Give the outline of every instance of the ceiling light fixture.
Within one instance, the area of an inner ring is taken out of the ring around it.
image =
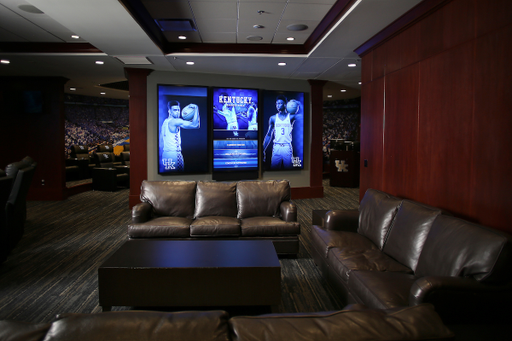
[[[246,39],[250,41],[259,41],[263,40],[263,37],[255,35],[249,35],[251,36],[247,36]]]
[[[348,67],[354,67],[358,66],[354,63],[350,63],[349,65],[348,63]]]
[[[102,65],[104,64],[104,61],[96,61],[95,64]]]
[[[100,92],[101,95],[105,95],[107,93],[105,92]]]
[[[293,37],[287,37],[286,40],[290,41],[294,41],[296,39]]]
[[[265,27],[262,25],[256,24],[258,25],[253,25],[253,28],[256,29],[262,29]]]
[[[280,62],[279,61],[278,66],[285,66],[288,64],[285,62]]]
[[[10,60],[4,59],[3,58],[0,62],[2,64],[10,64]]]
[[[74,87],[70,87],[69,90],[72,91],[76,91],[76,88]]]
[[[345,89],[341,89],[340,92],[346,92],[348,90]]]
[[[328,98],[332,98],[333,96],[330,94],[327,95]]]
[[[71,38],[75,39],[79,39],[80,37],[77,35],[71,35]]]
[[[189,65],[193,65],[196,63],[192,61],[187,61],[186,64]]]
[[[287,26],[287,29],[291,31],[303,31],[308,29],[308,26],[304,24],[291,24]]]
[[[363,83],[360,81],[357,83],[360,85]]]
[[[181,35],[177,37],[179,38],[177,39],[183,40],[187,39],[187,37],[183,35]]]

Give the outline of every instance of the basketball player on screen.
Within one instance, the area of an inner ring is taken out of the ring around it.
[[[173,100],[168,103],[168,110],[169,116],[164,121],[161,127],[161,140],[160,142],[163,147],[161,159],[166,170],[179,171],[184,171],[184,160],[181,151],[181,128],[188,129],[199,129],[200,125],[199,108],[194,104],[190,104],[183,110],[187,109],[187,113],[181,113],[180,104],[178,101]]]
[[[287,105],[287,98],[279,94],[276,100],[276,109],[279,111],[269,119],[269,129],[264,139],[263,148],[264,162],[266,158],[266,150],[272,138],[272,134],[274,136],[271,163],[271,169],[281,169],[279,168],[290,169],[294,168],[293,167],[292,131],[296,116],[299,111],[299,102],[295,100],[290,100]],[[289,107],[292,112],[287,112],[287,107]]]

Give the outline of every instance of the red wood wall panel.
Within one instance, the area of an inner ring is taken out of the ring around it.
[[[383,96],[384,92],[384,80],[382,78],[367,84],[363,84],[364,93],[368,96],[362,97],[361,109],[362,113],[361,118],[361,136],[360,181],[360,197],[364,196],[365,190],[369,188],[382,189],[382,165],[383,143],[383,120],[384,100]],[[368,163],[368,167],[363,166],[366,159]]]
[[[401,31],[393,33],[394,37],[373,41],[373,46],[364,45],[362,74],[380,75],[363,84],[362,91],[361,143],[361,160],[369,159],[369,168],[361,167],[360,196],[369,186],[448,210],[458,216],[512,233],[512,180],[512,154],[509,150],[512,143],[512,89],[509,85],[512,74],[512,46],[512,2],[505,0],[487,2],[472,0],[451,0],[435,6],[433,11],[419,17]],[[399,49],[400,67],[393,73],[390,61]],[[417,131],[413,131],[414,119],[409,113],[417,109]]]
[[[472,68],[473,44],[469,43],[450,50],[420,63],[419,122],[419,144],[418,155],[420,167],[418,174],[418,200],[436,206],[458,213],[463,214],[468,211],[469,206],[471,158],[472,105],[473,89]]]
[[[479,66],[475,68],[475,104],[472,145],[474,150],[472,163],[473,167],[471,186],[472,190],[472,195],[470,215],[484,224],[491,226],[507,227],[512,232],[511,224],[512,220],[512,155],[510,149],[512,145],[512,88],[510,84],[512,77],[512,69],[509,64],[512,59],[512,48],[510,42],[512,35],[512,28],[510,24],[506,29],[499,30],[478,39],[476,43],[476,60]],[[495,56],[491,61],[487,56]]]
[[[417,173],[418,121],[418,103],[419,69],[417,64],[410,67],[394,73],[386,77],[384,139],[383,170],[383,190],[394,195],[401,197],[415,196]]]

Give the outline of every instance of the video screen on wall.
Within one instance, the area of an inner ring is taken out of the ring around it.
[[[263,170],[271,171],[278,170],[282,170],[303,169],[304,165],[303,155],[304,151],[304,92],[276,91],[264,91],[263,96],[263,139],[262,145],[263,155]]]
[[[258,150],[259,145],[258,134],[258,90],[254,89],[222,88],[212,88],[213,110],[213,172],[229,172],[258,171],[259,167]]]
[[[163,175],[170,174],[205,173],[209,172],[208,143],[208,87],[166,85],[158,85],[158,164],[158,173]]]

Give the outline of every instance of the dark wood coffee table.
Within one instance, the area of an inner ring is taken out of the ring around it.
[[[192,240],[180,241],[143,239],[145,240],[129,240],[98,268],[99,305],[107,312],[114,306],[157,307],[198,307],[239,306],[268,306],[280,304],[281,290],[280,283],[281,279],[280,264],[272,241],[250,240]]]

